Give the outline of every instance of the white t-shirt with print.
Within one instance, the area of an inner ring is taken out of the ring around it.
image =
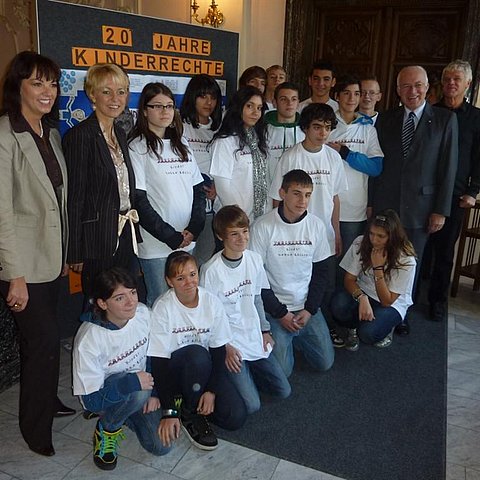
[[[215,254],[201,269],[201,276],[200,283],[209,291],[217,296],[222,302],[228,317],[232,334],[231,344],[240,351],[244,360],[254,361],[259,359],[269,357],[269,352],[264,351],[260,319],[254,303],[255,296],[261,294],[262,288],[270,289],[262,258],[256,252],[245,250],[240,264],[234,268],[227,266],[222,259],[222,251]]]
[[[156,300],[153,306],[151,320],[151,333],[148,354],[150,356],[165,358],[171,358],[171,354],[177,350],[189,345],[200,345],[206,349],[220,347],[230,342],[232,337],[227,317],[223,305],[217,297],[201,287],[198,287],[199,300],[196,308],[185,307],[178,299],[172,288]]]
[[[209,123],[204,125],[199,123],[199,128],[194,128],[189,122],[184,122],[183,125],[184,130],[183,135],[187,141],[198,165],[201,173],[209,174],[211,165],[212,147],[207,150],[207,146],[212,139],[215,132],[211,130],[212,120],[210,119]]]
[[[337,118],[338,122],[336,128],[331,132],[328,140],[332,142],[340,142],[354,152],[358,152],[364,154],[368,157],[383,157],[384,155],[380,147],[376,130],[373,126],[369,124],[353,123],[347,124],[337,111]],[[366,220],[366,211],[368,199],[368,175],[353,168],[343,159],[348,185],[348,190],[339,194],[340,204],[340,221],[349,222],[358,222]]]
[[[145,371],[150,327],[150,310],[144,305],[139,303],[134,317],[122,328],[113,330],[88,322],[82,323],[75,337],[73,351],[72,373],[73,377],[73,395],[88,395],[101,389],[104,385],[104,380],[112,375],[125,372],[130,373]]]
[[[263,260],[269,282],[273,291],[280,302],[286,305],[289,311],[295,311],[302,310],[306,301],[312,272],[312,263],[321,261],[331,256],[333,251],[328,242],[325,226],[321,219],[309,213],[300,221],[295,223],[284,223],[276,208],[257,220],[253,225],[250,241],[250,248],[259,253]]]
[[[416,264],[416,259],[412,256],[401,256],[399,262],[405,266],[392,270],[390,279],[384,276],[385,281],[390,291],[399,294],[398,298],[391,306],[397,310],[403,319],[404,319],[409,306],[413,304],[412,295]],[[359,236],[352,244],[340,263],[340,267],[349,273],[357,277],[357,282],[360,288],[370,297],[379,301],[375,286],[374,271],[370,268],[364,273],[360,260],[359,247],[362,240],[363,236]]]
[[[171,225],[177,231],[182,232],[188,225],[191,219],[193,198],[193,187],[203,181],[199,168],[190,150],[188,156],[188,161],[184,162],[179,156],[172,151],[170,139],[163,139],[163,150],[159,158],[152,152],[147,150],[145,139],[136,138],[129,145],[131,159],[135,175],[137,189],[144,190],[151,205],[164,221]],[[143,259],[166,258],[172,251],[166,244],[158,240],[144,229],[140,227],[143,242],[138,244],[139,257]],[[192,250],[196,244],[192,242],[185,250]],[[188,146],[184,138],[183,143]]]
[[[288,128],[267,124],[267,142],[268,146],[267,169],[267,178],[268,186],[270,186],[273,180],[276,167],[281,156],[284,152],[296,144],[304,140],[305,135],[299,126]]]
[[[253,218],[254,197],[253,176],[253,162],[250,150],[246,145],[242,150],[238,151],[239,143],[237,136],[230,136],[225,138],[219,138],[214,142],[212,152],[212,161],[210,173],[214,178],[221,177],[230,181],[229,195],[232,201],[226,202],[222,197],[222,193],[217,187],[217,198],[214,207],[217,212],[222,206],[234,203],[244,210],[248,217],[252,220]]]
[[[338,153],[325,144],[320,151],[315,153],[308,152],[300,142],[284,153],[279,160],[269,192],[269,197],[280,201],[279,191],[284,175],[294,169],[300,169],[309,174],[313,182],[313,191],[308,207],[308,211],[319,217],[324,223],[327,229],[327,233],[331,248],[335,252],[335,236],[331,220],[334,206],[333,197],[348,189],[343,161]]]

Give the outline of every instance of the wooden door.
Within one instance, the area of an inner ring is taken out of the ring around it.
[[[285,64],[293,80],[303,86],[302,93],[305,98],[309,93],[305,84],[310,66],[317,58],[333,60],[338,74],[354,73],[360,76],[376,75],[384,93],[380,108],[390,107],[398,102],[396,91],[396,77],[399,70],[406,65],[422,65],[428,71],[430,80],[439,79],[444,66],[455,58],[463,58],[470,1],[466,0],[449,0],[430,2],[402,1],[360,1],[290,0],[287,5]],[[477,59],[464,58],[468,60],[476,67]]]

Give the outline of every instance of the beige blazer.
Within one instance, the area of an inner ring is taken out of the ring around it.
[[[9,281],[14,278],[25,277],[26,283],[39,283],[52,281],[60,275],[62,269],[68,237],[68,225],[66,209],[67,181],[67,174],[65,162],[61,147],[61,139],[57,130],[50,130],[50,141],[62,172],[63,182],[59,202],[46,171],[44,162],[32,136],[27,132],[17,133],[12,130],[8,115],[3,115],[0,119],[0,280]]]

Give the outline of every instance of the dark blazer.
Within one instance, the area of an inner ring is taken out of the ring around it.
[[[403,158],[401,141],[403,124],[404,108],[400,107],[380,114],[376,123],[380,145],[384,153],[383,172],[371,182],[371,200],[374,212],[389,208],[394,209],[399,215],[404,226],[408,228],[424,228],[428,226],[428,218],[433,213],[449,216],[458,159],[458,126],[456,116],[449,111],[431,106],[427,103],[417,126],[407,157]]]
[[[67,263],[80,263],[87,259],[102,259],[112,257],[116,249],[118,236],[118,219],[120,202],[116,172],[109,150],[94,112],[85,120],[67,132],[62,140],[69,178],[69,187],[68,208],[70,232]],[[134,175],[129,156],[127,143],[125,134],[120,127],[115,126],[115,133],[124,156],[129,176],[131,209],[135,206],[134,202],[135,184]]]

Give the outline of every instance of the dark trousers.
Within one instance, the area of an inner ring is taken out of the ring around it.
[[[412,293],[412,297],[415,303],[418,299],[420,272],[423,255],[427,241],[429,237],[428,231],[424,228],[405,228],[406,233],[408,238],[413,245],[415,252],[417,256],[417,264],[416,268],[413,288]]]
[[[138,275],[138,271],[133,269],[135,255],[134,255],[132,243],[131,230],[130,226],[127,222],[119,239],[118,247],[113,256],[99,259],[85,259],[83,264],[82,277],[82,289],[87,298],[92,294],[93,284],[97,275],[103,271],[113,267],[122,267],[131,273],[134,278]]]
[[[14,313],[20,336],[21,373],[20,380],[19,425],[23,437],[28,444],[37,447],[49,447],[52,443],[52,430],[53,416],[58,407],[57,400],[57,392],[59,373],[60,340],[56,312],[60,282],[59,278],[51,282],[35,284],[27,284],[29,298],[26,308],[22,312]],[[0,281],[0,292],[6,298],[9,287],[9,282]]]
[[[205,392],[212,373],[212,359],[209,351],[199,345],[189,345],[173,352],[169,363],[169,375],[175,382],[175,393],[183,395],[183,405],[191,412],[195,412],[201,395]],[[222,428],[229,430],[236,430],[244,424],[247,415],[245,403],[239,394],[236,388],[227,376],[225,371],[214,373],[219,376],[215,379],[216,390],[214,412],[211,416],[212,422]]]
[[[460,233],[465,212],[465,209],[459,206],[458,198],[455,197],[454,202],[452,202],[450,217],[446,218],[443,228],[430,236],[427,247],[431,249],[433,262],[428,295],[429,304],[439,302],[443,303],[448,301],[448,291],[453,264],[455,249],[455,245]]]

